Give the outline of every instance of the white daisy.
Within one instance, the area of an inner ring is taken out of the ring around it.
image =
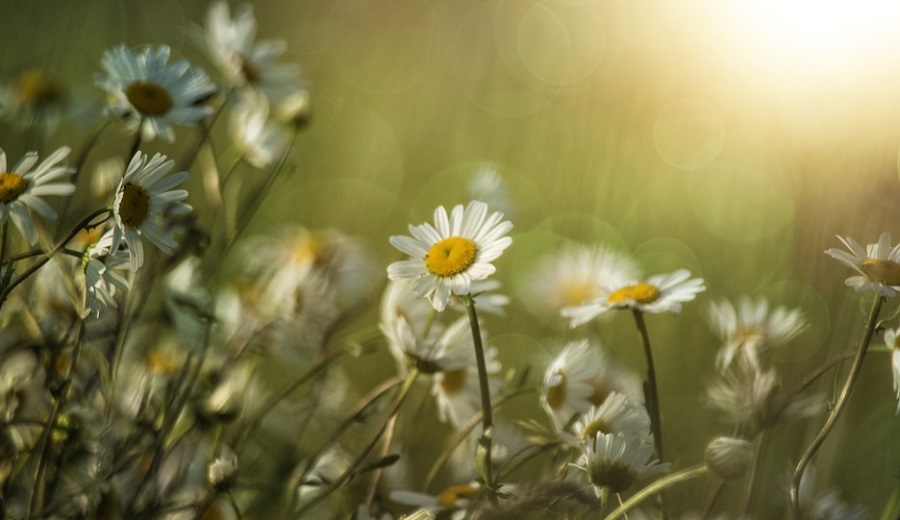
[[[112,238],[112,231],[108,231],[97,242],[86,249],[83,263],[86,296],[85,307],[85,314],[93,314],[98,319],[107,308],[117,308],[117,303],[115,298],[117,291],[127,291],[130,284],[126,278],[116,271],[125,268],[130,262],[128,255],[116,250],[111,250]]]
[[[158,136],[169,141],[174,141],[174,131],[171,124],[191,125],[212,114],[212,109],[201,102],[216,91],[216,87],[202,70],[190,66],[188,62],[181,60],[169,66],[170,48],[164,45],[146,48],[140,55],[122,45],[105,52],[100,62],[107,74],[97,77],[96,84],[108,92],[111,105],[108,110],[111,115],[126,118],[135,129],[140,125],[144,139],[151,140]]]
[[[709,406],[718,410],[734,423],[748,428],[752,431],[758,431],[771,426],[783,417],[808,417],[823,411],[823,401],[819,394],[785,403],[781,390],[781,384],[775,370],[761,371],[752,370],[728,371],[721,378],[710,385],[707,391],[707,400]]]
[[[568,343],[549,365],[545,371],[541,399],[541,404],[559,432],[577,414],[588,412],[592,406],[602,405],[607,398],[615,392],[624,393],[632,402],[643,403],[642,387],[639,378],[618,367],[602,350],[599,346],[592,346],[586,339]]]
[[[893,389],[897,396],[898,402],[898,406],[895,413],[900,414],[900,328],[896,329],[889,329],[885,330],[884,339],[886,344],[891,351],[891,363],[893,379]]]
[[[637,436],[652,445],[651,421],[644,405],[632,402],[623,394],[613,391],[600,406],[593,406],[574,424],[574,430],[581,442],[586,443],[592,442],[598,433],[620,433],[624,435]]]
[[[213,4],[208,11],[204,36],[204,44],[209,55],[231,84],[263,92],[274,103],[302,89],[299,78],[300,74],[299,69],[294,65],[275,62],[287,50],[284,40],[267,40],[255,41],[257,26],[250,4],[245,4],[240,8],[232,20],[228,4],[220,1]]]
[[[609,288],[603,288],[599,297],[582,305],[564,308],[561,312],[562,316],[570,319],[570,326],[574,327],[582,324],[610,310],[628,308],[650,313],[672,312],[677,314],[681,309],[681,303],[693,300],[699,292],[705,290],[704,281],[699,278],[690,279],[690,273],[686,270],[678,270],[670,274],[652,276],[645,282],[630,281],[617,283]]]
[[[852,238],[837,237],[850,251],[849,253],[839,249],[828,249],[825,253],[859,273],[846,279],[846,285],[852,287],[857,291],[874,291],[886,297],[893,297],[900,288],[900,245],[891,247],[890,233],[885,232],[880,237],[878,243],[868,245],[866,250]]]
[[[391,500],[403,504],[424,508],[435,513],[443,511],[453,511],[469,507],[479,490],[479,485],[474,482],[467,484],[451,485],[436,495],[404,490],[395,490],[390,493]]]
[[[282,128],[269,119],[269,107],[266,98],[260,95],[251,93],[241,97],[241,99],[232,111],[229,130],[232,139],[242,156],[248,163],[257,168],[263,168],[273,163],[284,150],[288,142],[288,136]]]
[[[635,262],[628,256],[600,245],[570,245],[559,252],[541,259],[532,270],[528,278],[527,290],[528,300],[539,310],[549,315],[558,315],[563,308],[576,306],[600,297],[603,293],[602,288],[609,286],[619,280],[635,279],[641,274]]]
[[[760,298],[755,302],[746,297],[742,297],[737,308],[727,300],[711,303],[709,310],[709,319],[715,331],[724,343],[717,354],[716,364],[720,371],[725,371],[738,354],[755,369],[760,370],[759,353],[767,349],[780,346],[798,335],[808,326],[801,311],[797,309],[789,310],[783,307],[778,307],[770,312],[766,298]]]
[[[635,483],[667,472],[670,464],[650,459],[654,449],[653,445],[640,438],[619,433],[611,434],[598,433],[594,442],[582,444],[582,454],[578,463],[572,465],[586,473],[598,496],[603,487],[613,494],[625,491]]]
[[[380,326],[387,339],[393,355],[397,358],[399,352],[403,360],[397,359],[401,371],[405,371],[406,364],[414,366],[424,373],[433,374],[443,371],[453,371],[466,368],[469,363],[470,353],[472,349],[468,318],[461,317],[446,328],[437,323],[431,326],[426,337],[415,332],[411,323],[402,315],[397,315],[388,322],[382,322]]]
[[[450,299],[451,294],[462,295],[471,294],[471,282],[484,279],[494,273],[495,268],[490,262],[498,258],[513,241],[506,235],[513,226],[509,221],[504,221],[502,213],[496,212],[489,215],[487,205],[479,201],[472,201],[465,208],[461,205],[455,206],[449,216],[443,206],[437,208],[434,213],[434,226],[427,223],[417,226],[409,225],[409,231],[414,236],[391,236],[390,244],[413,258],[392,263],[388,268],[388,277],[392,280],[411,278],[416,280],[414,288],[419,297],[427,298],[438,312],[443,311]]]
[[[37,242],[38,234],[28,209],[33,210],[45,218],[55,221],[56,213],[41,197],[49,195],[66,196],[74,192],[76,186],[67,182],[50,182],[74,173],[74,169],[56,165],[67,156],[70,150],[67,146],[57,150],[47,157],[32,171],[32,167],[37,163],[39,157],[36,152],[26,153],[14,167],[8,169],[6,152],[0,148],[0,223],[6,223],[10,218],[31,245]]]
[[[117,189],[113,209],[116,224],[114,228],[110,249],[116,251],[123,239],[126,243],[130,257],[132,270],[138,270],[143,263],[143,248],[140,236],[144,235],[164,253],[171,255],[177,244],[175,240],[175,232],[167,222],[167,217],[182,215],[191,212],[191,206],[182,202],[188,195],[187,190],[173,190],[188,178],[188,172],[179,172],[168,176],[174,165],[174,160],[167,160],[166,156],[155,154],[150,160],[146,154],[137,152],[131,161]]]

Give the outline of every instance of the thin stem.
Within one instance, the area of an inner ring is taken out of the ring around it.
[[[647,378],[645,390],[648,409],[650,415],[657,457],[659,460],[663,460],[663,448],[661,424],[661,416],[659,404],[658,387],[650,340],[648,332],[643,316],[643,312],[638,309],[633,309],[633,314],[637,328],[641,336],[644,351],[647,364]]]
[[[802,477],[812,458],[821,446],[834,427],[839,416],[845,407],[861,368],[864,357],[876,328],[879,313],[885,298],[876,293],[861,341],[849,373],[840,394],[823,427],[801,458],[796,467],[792,479],[790,492],[791,506],[794,518],[801,519],[799,490]]]
[[[372,439],[339,477],[332,481],[327,488],[296,511],[296,517],[300,518],[322,500],[350,480],[354,474],[360,467],[362,463],[382,437],[391,419],[398,413],[401,406],[418,377],[419,373],[416,369],[410,369],[403,386],[400,390],[391,409]]]
[[[758,489],[760,468],[762,463],[762,454],[768,438],[766,434],[766,430],[762,430],[757,437],[756,444],[753,457],[753,461],[747,483],[747,490],[745,498],[744,516],[751,517],[751,513],[755,504]]]
[[[708,473],[708,468],[704,463],[667,476],[649,485],[634,495],[606,516],[603,520],[614,520],[623,516],[630,510],[648,498],[676,484],[690,480]]]
[[[478,474],[492,502],[496,501],[496,488],[492,473],[491,457],[493,430],[493,416],[488,375],[481,334],[474,299],[470,294],[463,296],[465,302],[472,332],[478,373],[482,410],[482,433],[476,453],[475,463]]]

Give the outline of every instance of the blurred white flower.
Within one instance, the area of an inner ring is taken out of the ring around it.
[[[229,129],[231,138],[237,148],[248,163],[257,168],[264,168],[272,164],[282,154],[288,143],[288,136],[282,127],[269,118],[269,106],[265,96],[253,93],[243,94],[232,110]]]
[[[31,246],[38,241],[38,234],[29,211],[32,210],[51,221],[56,219],[56,212],[41,198],[48,195],[61,196],[71,195],[75,190],[75,186],[68,182],[51,182],[74,173],[75,169],[57,165],[70,153],[69,147],[62,147],[47,157],[32,171],[40,156],[35,152],[26,153],[15,166],[9,169],[5,150],[0,149],[0,223],[4,223],[11,219]]]
[[[839,249],[828,249],[825,253],[835,259],[859,273],[846,279],[846,285],[852,287],[857,291],[874,291],[885,297],[893,297],[900,288],[900,243],[892,248],[890,234],[886,232],[880,236],[878,243],[868,245],[865,249],[852,238],[845,238],[838,236],[838,238],[850,251],[849,253]]]

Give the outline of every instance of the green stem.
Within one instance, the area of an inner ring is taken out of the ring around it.
[[[488,375],[481,334],[474,299],[470,294],[463,296],[465,302],[472,332],[478,373],[482,410],[482,433],[476,453],[476,469],[482,484],[492,502],[496,502],[496,487],[492,473],[491,456],[493,432],[493,416]]]
[[[647,379],[645,391],[648,410],[651,420],[651,424],[653,432],[657,458],[662,461],[664,459],[661,424],[661,416],[659,404],[657,380],[650,341],[648,331],[643,316],[643,312],[638,309],[633,309],[633,314],[637,328],[641,336],[645,356],[647,364]]]
[[[850,393],[858,377],[864,357],[876,328],[879,313],[885,298],[876,293],[861,341],[849,373],[840,394],[825,423],[820,431],[801,458],[796,467],[792,478],[790,491],[791,507],[794,518],[800,519],[801,515],[799,491],[801,480],[806,468],[815,454],[833,429],[838,418],[848,402]]]
[[[398,412],[418,377],[419,373],[416,369],[410,369],[403,386],[400,390],[391,409],[381,424],[375,435],[341,475],[330,483],[327,488],[313,498],[296,511],[295,516],[300,518],[322,500],[342,486],[352,478],[354,474],[361,466],[363,462],[382,437],[389,423]]]
[[[603,520],[614,520],[623,516],[630,510],[648,498],[676,484],[687,481],[705,474],[709,471],[705,464],[701,464],[667,476],[655,482],[641,490],[606,516]]]

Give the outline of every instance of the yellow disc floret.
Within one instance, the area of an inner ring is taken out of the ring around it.
[[[567,379],[565,375],[562,371],[558,371],[554,374],[559,380],[558,384],[545,389],[545,399],[547,404],[551,409],[556,410],[562,407],[565,402],[567,395]]]
[[[126,97],[132,106],[143,115],[158,116],[166,114],[173,106],[173,101],[171,95],[166,88],[156,83],[145,81],[140,81],[129,84],[126,88],[125,93]]]
[[[474,485],[457,485],[449,487],[440,493],[437,498],[437,505],[443,508],[450,509],[456,509],[463,506],[460,502],[467,499],[476,493],[477,489]]]
[[[900,285],[900,264],[890,260],[884,259],[867,259],[860,264],[860,269],[870,280],[890,286],[895,286]]]
[[[0,173],[0,203],[9,203],[15,200],[27,190],[30,181],[15,173]]]
[[[467,377],[467,368],[462,368],[456,370],[444,372],[441,381],[441,386],[445,393],[449,395],[453,395],[457,394],[464,389]]]
[[[659,288],[654,285],[645,283],[639,283],[619,288],[608,295],[607,302],[611,304],[625,303],[631,301],[641,304],[648,304],[657,300],[661,294]]]
[[[118,214],[125,226],[134,227],[140,226],[146,220],[150,207],[150,198],[148,193],[141,186],[129,183],[124,186],[118,209]]]
[[[477,249],[475,244],[471,239],[460,237],[449,237],[438,242],[431,247],[425,257],[425,263],[428,270],[433,274],[440,277],[451,277],[466,271],[475,261]]]

